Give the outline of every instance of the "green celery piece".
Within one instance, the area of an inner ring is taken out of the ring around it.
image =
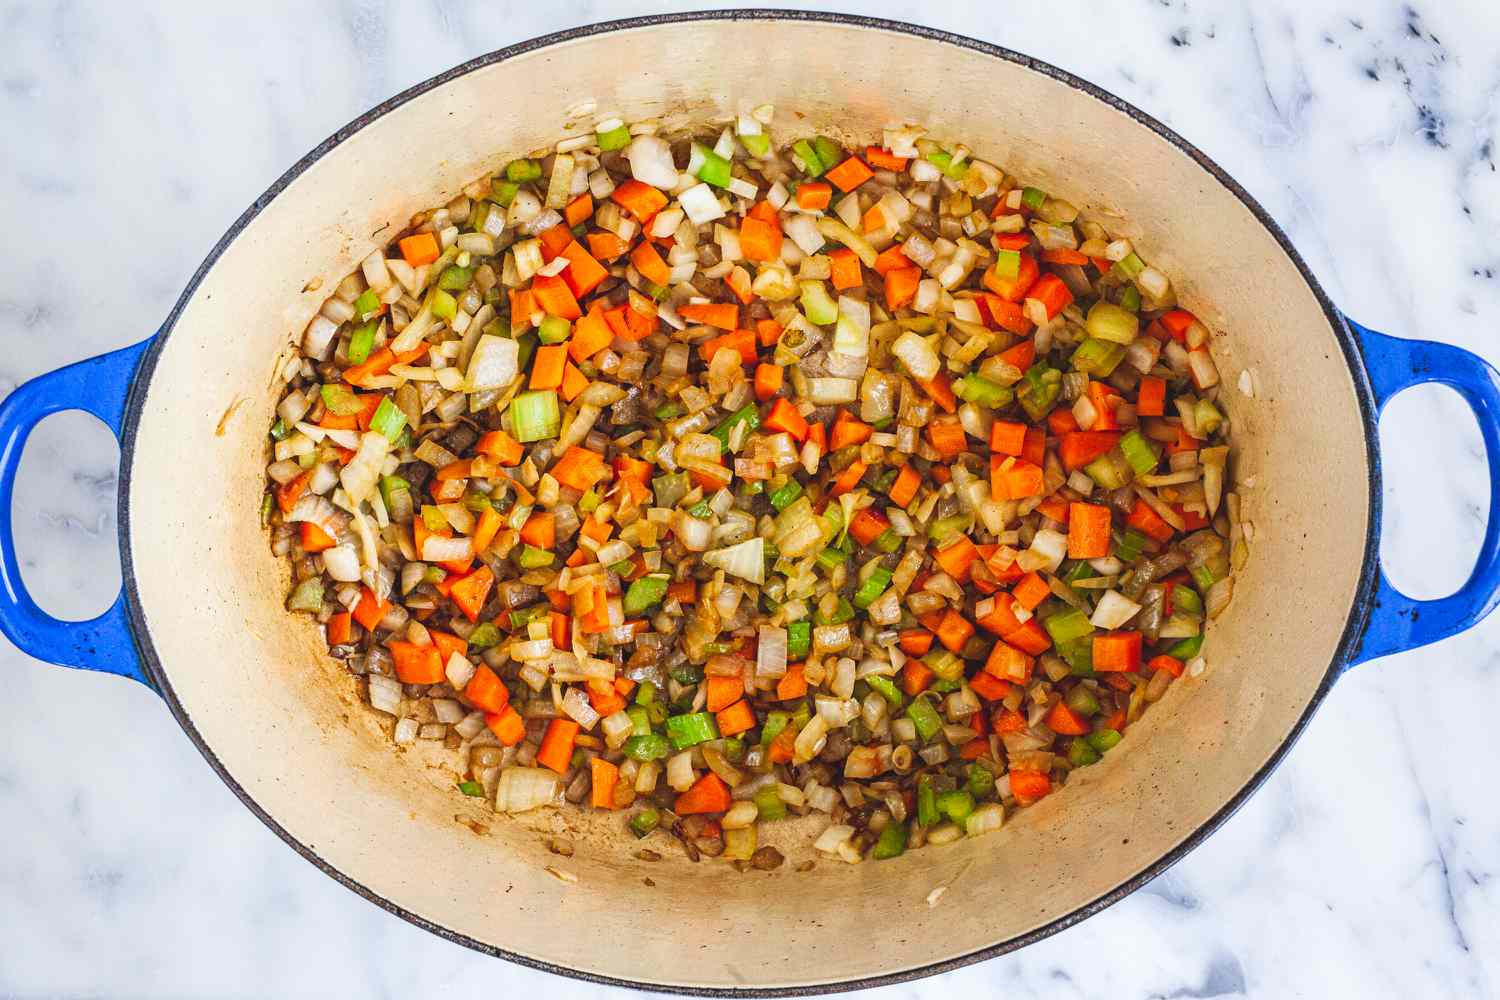
[[[1047,198],[1046,192],[1034,187],[1027,186],[1023,188],[1022,199],[1023,205],[1033,211],[1040,209]]]
[[[923,697],[918,697],[912,701],[907,710],[906,716],[915,724],[919,738],[924,742],[930,741],[940,731],[942,724],[941,719],[929,700]]]
[[[484,622],[476,627],[470,634],[467,641],[471,651],[481,651],[497,645],[502,639],[501,634],[496,626],[491,622]]]
[[[779,820],[785,818],[787,814],[787,808],[776,785],[772,784],[759,790],[752,798],[758,809],[758,820],[763,821]]]
[[[760,422],[757,403],[751,401],[728,416],[712,431],[711,435],[720,441],[722,448],[728,449],[731,435],[737,426],[744,425],[747,433],[754,431],[760,426]]]
[[[800,483],[793,479],[774,491],[768,496],[772,506],[779,512],[783,511],[802,495],[803,489]]]
[[[755,135],[738,135],[739,140],[751,155],[760,158],[766,157],[770,150],[771,141],[769,135],[764,133]]]
[[[922,662],[940,678],[947,681],[959,681],[963,675],[963,661],[953,653],[945,649],[936,649],[927,653]]]
[[[1068,607],[1066,609],[1044,619],[1042,624],[1055,644],[1060,644],[1092,634],[1095,630],[1087,615],[1079,609]]]
[[[997,255],[994,267],[997,277],[1007,280],[1015,280],[1019,277],[1020,263],[1020,252],[1016,250],[1003,249],[996,251]]]
[[[636,691],[634,700],[637,705],[644,706],[649,706],[655,703],[658,692],[658,687],[653,681],[642,681]]]
[[[1137,475],[1142,475],[1152,472],[1157,466],[1159,458],[1155,449],[1137,429],[1131,429],[1120,439],[1119,446],[1126,460]]]
[[[801,293],[800,304],[809,322],[818,326],[834,324],[839,316],[837,303],[829,296],[824,282],[809,280],[800,282]]]
[[[834,611],[831,615],[825,615],[821,610],[815,611],[813,620],[816,625],[823,626],[838,625],[853,620],[855,613],[853,607],[847,599],[840,597]]]
[[[790,723],[791,717],[788,712],[780,710],[770,711],[762,728],[760,741],[762,746],[768,746]]]
[[[1121,295],[1120,302],[1121,307],[1132,312],[1138,312],[1141,307],[1141,299],[1139,291],[1132,285],[1126,286]]]
[[[1217,577],[1209,563],[1206,562],[1189,570],[1195,584],[1201,589],[1205,591],[1217,581]]]
[[[326,408],[335,415],[346,416],[357,414],[363,411],[364,405],[348,386],[336,383],[321,385],[320,396]]]
[[[688,475],[683,472],[674,472],[655,477],[652,481],[653,490],[657,507],[672,508],[690,491],[690,483]]]
[[[806,657],[810,650],[812,624],[806,620],[787,623],[787,656],[789,661],[794,661]]]
[[[890,570],[884,567],[877,567],[865,581],[859,587],[854,597],[853,603],[855,607],[861,610],[866,610],[876,600],[882,596],[891,582],[893,574]]]
[[[731,179],[731,171],[730,162],[707,147],[695,144],[694,154],[703,160],[694,175],[712,187],[727,188]]]
[[[538,329],[538,336],[541,344],[557,344],[566,341],[571,333],[571,325],[568,320],[556,316],[546,315],[543,319]]]
[[[908,839],[908,826],[903,822],[899,822],[892,818],[882,830],[871,852],[871,858],[875,860],[884,860],[900,856],[905,852]]]
[[[1067,758],[1072,767],[1082,767],[1092,765],[1100,760],[1100,753],[1082,737],[1072,739],[1068,749]]]
[[[623,123],[607,132],[596,132],[596,142],[602,152],[607,152],[622,149],[631,141],[629,127]]]
[[[1120,743],[1123,737],[1121,733],[1113,728],[1104,727],[1090,733],[1084,738],[1092,748],[1100,753],[1104,753]]]
[[[632,581],[623,599],[623,612],[626,617],[635,617],[661,602],[666,594],[671,580],[666,574],[651,574]]]
[[[1070,362],[1074,369],[1098,379],[1108,378],[1123,360],[1126,346],[1115,342],[1090,337],[1085,339],[1073,353]]]
[[[380,402],[371,420],[370,429],[385,436],[388,440],[394,442],[398,437],[406,424],[406,417],[404,412],[393,403],[391,397],[385,397]]]
[[[270,437],[276,441],[281,441],[286,439],[290,435],[291,430],[283,419],[278,418],[271,428]]]
[[[510,404],[509,413],[514,435],[519,443],[528,443],[556,436],[560,432],[561,416],[556,392],[552,390],[535,390],[518,394]]]
[[[378,325],[378,320],[369,320],[355,327],[352,332],[346,353],[348,362],[352,365],[362,364],[367,361],[373,347],[374,340]]]
[[[542,175],[542,170],[540,162],[529,159],[517,159],[508,163],[505,169],[506,180],[517,183],[523,183],[539,179]]]
[[[955,539],[958,535],[966,533],[973,524],[972,516],[967,514],[957,514],[935,520],[927,528],[928,537],[934,546],[941,549],[950,541]]]
[[[1056,653],[1068,663],[1074,676],[1088,676],[1093,674],[1092,647],[1092,638],[1086,636],[1056,644]]]
[[[1168,654],[1180,660],[1185,661],[1197,656],[1201,650],[1203,642],[1202,634],[1182,639],[1168,649]]]
[[[1111,273],[1118,272],[1116,276],[1132,280],[1136,278],[1145,268],[1145,263],[1133,251],[1123,259],[1115,263]]]
[[[470,267],[460,267],[456,265],[451,265],[443,270],[438,280],[438,288],[447,291],[461,291],[467,288],[473,276],[474,268]]]
[[[1173,609],[1200,616],[1204,614],[1204,607],[1201,599],[1197,592],[1188,587],[1178,584],[1172,589],[1171,600]]]
[[[670,751],[667,739],[656,733],[649,733],[642,735],[633,735],[626,740],[622,748],[626,756],[639,761],[648,761],[659,760],[667,756]]]
[[[450,321],[455,318],[457,311],[457,303],[455,298],[449,293],[441,289],[437,289],[432,293],[431,310],[433,315],[445,321]]]
[[[610,565],[608,569],[617,575],[623,576],[629,573],[633,569],[634,563],[629,559],[624,559]]]
[[[1128,564],[1138,559],[1144,552],[1148,539],[1144,534],[1132,528],[1125,531],[1116,533],[1114,553],[1115,557]]]
[[[887,528],[875,540],[874,547],[883,553],[892,554],[902,546],[902,539],[893,528]]]
[[[1011,388],[992,381],[971,371],[953,386],[954,393],[960,398],[977,405],[992,408],[1001,408],[1012,402],[1015,394]]]
[[[825,172],[838,164],[844,157],[844,152],[841,146],[828,137],[819,135],[814,138],[813,147],[820,164]]]
[[[544,568],[553,564],[554,556],[552,552],[543,550],[529,544],[523,544],[516,557],[517,563],[521,568],[527,570]]]
[[[637,838],[644,838],[658,828],[660,821],[660,814],[658,810],[653,808],[648,808],[633,816],[629,823],[629,828]]]
[[[1079,560],[1074,562],[1062,576],[1063,580],[1070,585],[1080,580],[1092,578],[1097,574],[1087,561]]]
[[[954,822],[962,824],[974,810],[975,804],[973,795],[966,789],[955,789],[938,794],[936,802],[938,811]]]
[[[496,203],[503,208],[508,208],[514,200],[519,190],[519,184],[511,181],[494,178],[491,184],[491,191]]]
[[[668,401],[657,407],[653,412],[653,414],[657,420],[666,421],[681,416],[684,412],[683,406],[675,401]]]
[[[367,289],[358,296],[354,304],[355,314],[362,319],[378,311],[380,304],[379,298],[373,289]]]
[[[508,613],[512,628],[524,628],[529,624],[547,619],[550,613],[550,604],[543,603],[524,608],[512,610]]]
[[[713,516],[713,512],[706,501],[700,501],[688,510],[689,515],[701,520],[706,520]]]
[[[668,738],[674,750],[681,750],[719,737],[719,731],[713,714],[705,712],[668,716],[665,724]]]
[[[891,679],[883,675],[871,674],[864,678],[869,687],[884,698],[892,709],[899,709],[904,701],[903,695]]]
[[[803,163],[809,176],[816,177],[820,176],[825,172],[826,168],[819,159],[812,143],[805,139],[799,139],[793,145],[793,151]]]
[[[459,782],[458,788],[464,795],[472,797],[482,797],[486,794],[481,783],[471,780]]]
[[[263,497],[260,510],[260,523],[263,528],[269,525],[272,513],[275,503],[270,493],[266,493]]]
[[[323,606],[324,580],[320,575],[303,581],[294,589],[288,600],[288,610],[293,611],[309,612],[315,614],[321,611]]]
[[[1091,716],[1097,714],[1100,710],[1100,704],[1095,695],[1086,687],[1080,684],[1073,687],[1065,698],[1067,706],[1075,712],[1085,716]]]
[[[985,799],[994,791],[994,776],[989,769],[977,763],[973,763],[969,767],[967,775],[968,790],[975,800]]]
[[[649,711],[645,706],[635,705],[627,708],[627,714],[632,723],[632,735],[639,736],[649,735],[652,730]]]
[[[390,510],[392,506],[393,495],[405,490],[410,495],[410,483],[402,477],[392,475],[382,477],[380,481],[381,496],[385,507]]]
[[[1087,464],[1084,468],[1085,473],[1103,489],[1112,490],[1122,488],[1130,479],[1131,467],[1117,448]]]
[[[1056,404],[1061,392],[1061,372],[1040,361],[1028,369],[1016,392],[1016,397],[1024,411],[1032,422],[1041,422]]]
[[[930,775],[925,773],[919,776],[917,790],[917,818],[920,825],[930,827],[939,823],[940,817],[936,804],[936,795]]]

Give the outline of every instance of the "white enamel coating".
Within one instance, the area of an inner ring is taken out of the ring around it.
[[[234,781],[281,827],[336,870],[417,917],[487,946],[583,972],[664,985],[768,988],[824,984],[921,968],[1023,936],[1104,896],[1154,863],[1222,808],[1281,746],[1324,678],[1357,587],[1369,502],[1364,439],[1354,387],[1326,317],[1292,262],[1241,202],[1187,155],[1117,109],[1050,76],[978,51],[891,30],[790,20],[712,20],[638,28],[567,41],[475,70],[416,97],[348,137],[272,199],[207,273],[162,350],[144,404],[130,472],[130,542],[141,606],[163,669],[187,718]],[[1256,480],[1246,502],[1261,530],[1231,609],[1211,632],[1206,675],[1178,683],[1114,753],[995,835],[874,865],[820,861],[811,873],[736,874],[720,863],[640,862],[617,820],[581,827],[578,814],[547,811],[511,821],[456,793],[445,753],[393,748],[387,719],[365,710],[313,624],[282,611],[287,577],[257,524],[277,359],[341,276],[413,214],[510,158],[589,127],[594,115],[569,113],[587,102],[632,119],[658,115],[679,126],[769,100],[777,106],[776,134],[823,132],[869,141],[887,124],[915,121],[1111,221],[1175,279],[1181,298],[1221,333],[1214,349],[1230,385],[1245,366],[1255,370],[1256,398],[1227,393],[1237,435],[1235,468]],[[544,834],[568,831],[577,842],[571,859],[548,854]],[[548,864],[577,878],[566,883],[544,870]],[[244,402],[219,426],[230,400]]]

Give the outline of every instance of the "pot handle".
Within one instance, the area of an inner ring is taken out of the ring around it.
[[[32,378],[0,401],[0,631],[29,656],[55,664],[130,677],[150,686],[131,635],[122,590],[106,612],[89,621],[65,621],[52,617],[35,603],[25,586],[17,558],[11,514],[16,473],[26,441],[37,423],[51,414],[74,409],[94,414],[119,437],[128,393],[137,365],[154,338]]]
[[[1431,381],[1452,387],[1467,402],[1476,418],[1485,446],[1490,478],[1490,503],[1486,528],[1474,570],[1454,594],[1433,600],[1416,600],[1398,592],[1381,569],[1364,634],[1348,665],[1426,645],[1465,630],[1485,618],[1500,602],[1500,372],[1479,356],[1455,346],[1428,341],[1397,338],[1373,331],[1346,317],[1346,321],[1359,342],[1378,412],[1401,390]]]

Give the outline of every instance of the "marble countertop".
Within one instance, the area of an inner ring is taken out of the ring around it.
[[[232,15],[198,3],[80,4],[43,1],[0,7],[0,227],[10,252],[0,275],[0,392],[48,369],[138,340],[161,321],[200,260],[236,216],[302,153],[372,104],[469,57],[539,33],[658,9],[640,1],[580,0],[564,4],[339,2],[237,5]],[[1242,811],[1172,871],[1111,909],[1017,954],[870,996],[1148,997],[1403,997],[1500,995],[1500,810],[1489,771],[1500,682],[1500,615],[1462,637],[1360,667],[1340,683],[1284,765]],[[1069,69],[1157,115],[1235,175],[1281,223],[1336,301],[1374,329],[1454,342],[1500,361],[1500,184],[1493,147],[1500,120],[1500,25],[1491,0],[1397,2],[1123,0],[1114,4],[851,3],[842,6],[982,37]],[[155,696],[137,684],[36,663],[0,640],[1,708],[0,996],[341,996],[542,992],[557,998],[612,993],[486,958],[431,936],[368,904],[307,865],[249,814],[209,770]],[[1452,393],[1427,388],[1398,399],[1381,427],[1387,472],[1385,554],[1397,583],[1421,597],[1445,594],[1467,575],[1486,517],[1482,448],[1471,419]],[[51,612],[84,618],[106,607],[119,584],[115,537],[116,450],[108,431],[80,414],[51,418],[28,447],[13,514],[29,585]]]

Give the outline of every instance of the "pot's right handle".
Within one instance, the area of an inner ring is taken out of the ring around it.
[[[150,685],[137,652],[127,618],[123,589],[106,612],[89,621],[73,622],[54,618],[37,605],[24,585],[16,553],[11,514],[15,480],[22,452],[31,431],[45,416],[68,410],[83,410],[101,419],[118,437],[121,432],[127,394],[140,359],[152,339],[32,378],[0,401],[0,632],[31,657],[61,665],[122,675]]]
[[[1490,495],[1488,519],[1477,561],[1471,575],[1453,595],[1432,600],[1417,600],[1404,595],[1392,585],[1382,568],[1362,642],[1350,658],[1349,665],[1432,643],[1473,626],[1500,604],[1500,372],[1476,354],[1450,345],[1427,341],[1402,339],[1375,332],[1345,317],[1361,346],[1378,413],[1392,397],[1408,387],[1431,382],[1447,385],[1459,393],[1471,408],[1483,437],[1489,469]]]

